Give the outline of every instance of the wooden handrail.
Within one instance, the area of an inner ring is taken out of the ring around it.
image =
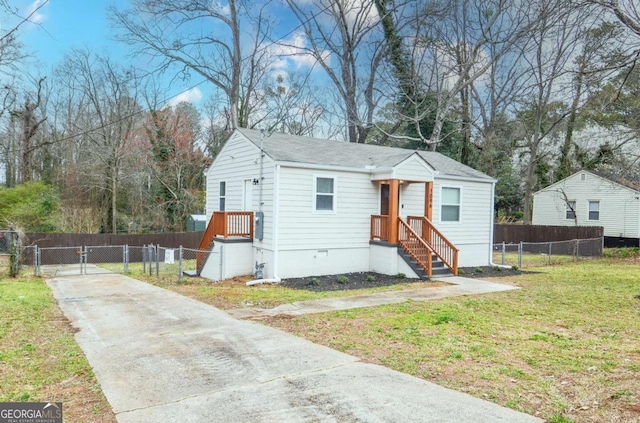
[[[458,275],[458,265],[459,249],[443,234],[436,228],[430,220],[423,216],[408,216],[409,225],[416,233],[420,234],[423,239],[444,264],[451,270],[454,275]]]
[[[432,276],[432,250],[429,246],[414,230],[411,226],[400,217],[398,219],[399,224],[398,241],[400,245],[426,272],[430,279]]]
[[[196,255],[197,268],[200,269],[200,266],[203,261],[206,254],[203,250],[209,250],[213,241],[216,236],[221,236],[225,238],[235,236],[253,238],[254,225],[253,212],[239,211],[217,211],[213,213],[201,240]]]
[[[389,215],[371,215],[371,221],[370,240],[377,239],[387,241],[389,240]]]

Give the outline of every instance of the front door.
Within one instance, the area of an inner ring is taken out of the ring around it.
[[[380,205],[380,215],[389,215],[389,196],[390,188],[389,184],[387,184],[383,183],[382,185],[381,183]]]
[[[390,195],[390,185],[386,183],[383,183],[379,186],[381,187],[380,192],[380,215],[389,215],[389,207],[390,203],[389,199]],[[400,195],[400,188],[398,191],[398,200],[397,204],[399,205],[401,196]]]
[[[244,180],[243,197],[243,211],[253,211],[252,196],[253,198],[253,184],[251,179]]]

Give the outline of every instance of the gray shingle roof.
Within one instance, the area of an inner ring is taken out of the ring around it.
[[[280,133],[274,133],[264,137],[264,143],[263,147],[266,154],[274,160],[279,161],[310,164],[338,166],[356,169],[364,169],[371,165],[378,169],[392,168],[414,154],[418,154],[422,158],[441,175],[482,179],[489,181],[493,179],[487,175],[436,152],[421,151],[365,144],[360,144],[338,141],[297,136]],[[237,131],[259,147],[261,131],[256,130],[238,128]]]
[[[631,176],[623,175],[625,176],[620,176],[602,172],[593,170],[584,169],[585,171],[593,174],[600,177],[611,181],[619,184],[636,191],[640,191],[640,180]]]

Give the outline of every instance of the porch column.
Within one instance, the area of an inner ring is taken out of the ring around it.
[[[399,206],[399,180],[395,179],[389,180],[389,243],[394,244],[398,243],[398,230],[399,222],[398,218]]]
[[[425,182],[425,195],[424,212],[424,216],[426,216],[429,221],[433,221],[432,220],[433,209],[432,211],[433,204],[433,182]]]
[[[425,195],[424,216],[429,220],[427,221],[432,222],[433,206],[433,182],[425,182]],[[422,230],[421,237],[426,240],[431,243],[431,230],[430,226],[423,222],[422,226]]]

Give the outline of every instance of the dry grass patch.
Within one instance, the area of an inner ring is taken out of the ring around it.
[[[326,298],[347,297],[394,290],[414,289],[435,287],[445,285],[441,283],[427,282],[413,282],[358,289],[347,289],[340,291],[317,291],[302,289],[297,289],[276,284],[261,284],[247,287],[246,282],[255,278],[251,276],[237,277],[223,281],[217,282],[197,277],[185,277],[182,282],[178,283],[175,276],[169,275],[152,276],[135,271],[128,273],[131,277],[165,288],[226,310],[241,308],[259,308],[266,309],[299,301],[313,300]]]
[[[116,422],[115,418],[93,374],[92,369],[73,337],[74,330],[55,303],[50,291],[42,279],[30,277],[24,277],[20,279],[0,279],[0,402],[51,401],[62,402],[65,421],[76,422]]]
[[[614,261],[603,259],[540,268],[538,273],[499,279],[523,287],[520,291],[457,298],[428,302],[415,302],[283,319],[276,318],[265,321],[271,325],[372,362],[381,364],[554,422],[640,422],[640,283],[638,279],[638,264],[631,261]]]

